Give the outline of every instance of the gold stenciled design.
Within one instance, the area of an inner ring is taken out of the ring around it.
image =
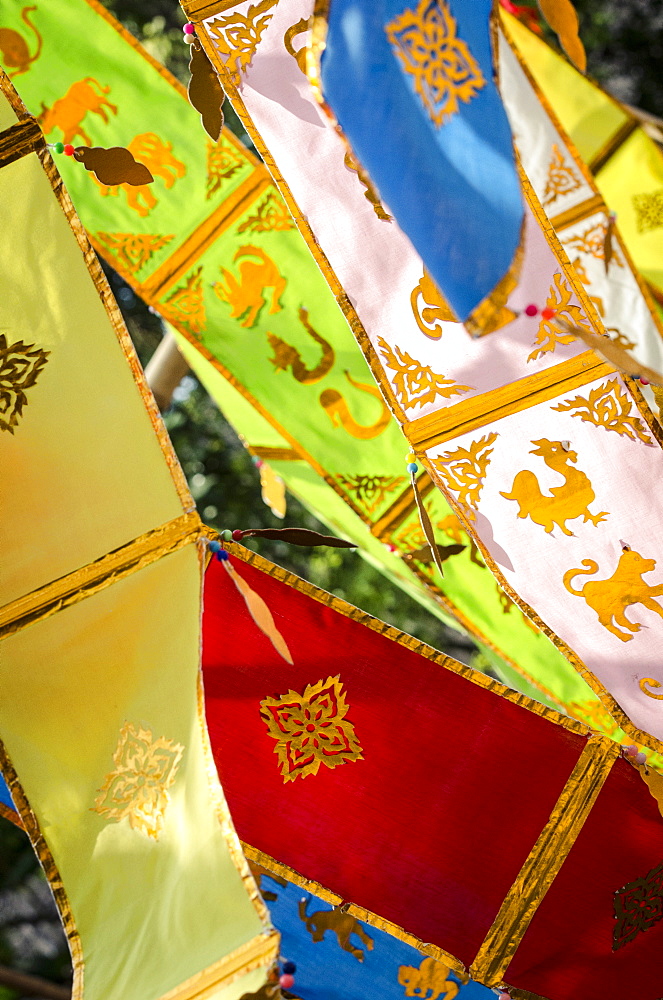
[[[150,260],[154,254],[168,244],[175,237],[171,235],[97,232],[96,237],[110,257],[111,262],[116,262],[121,270],[125,270],[135,276]]]
[[[239,265],[239,281],[227,268],[221,268],[222,280],[213,285],[216,295],[231,306],[231,318],[239,319],[242,327],[249,328],[256,324],[262,309],[266,304],[266,291],[271,288],[272,292],[269,313],[274,314],[282,309],[280,299],[286,289],[286,281],[281,275],[276,264],[261,247],[246,245],[238,248],[233,258],[234,262],[249,257]]]
[[[353,955],[358,961],[363,962],[365,955],[363,949],[354,945],[351,940],[352,935],[356,935],[367,950],[373,950],[374,942],[364,927],[357,918],[337,907],[327,910],[318,910],[308,914],[308,899],[300,899],[299,904],[299,916],[304,923],[314,943],[323,941],[326,931],[331,930],[336,936],[338,943],[343,950]]]
[[[206,199],[209,199],[221,189],[224,181],[232,177],[245,166],[246,160],[238,150],[229,142],[225,141],[223,133],[218,142],[207,141],[207,166]]]
[[[661,683],[652,678],[642,678],[639,682],[640,689],[649,697],[656,700],[663,700],[663,694],[658,694],[654,693],[648,689],[648,686],[658,689],[662,687]]]
[[[437,523],[436,527],[447,534],[458,545],[470,545],[470,560],[476,565],[482,568],[486,567],[473,537],[466,532],[456,514],[452,512]]]
[[[551,204],[559,197],[573,192],[582,186],[582,182],[576,175],[573,169],[565,162],[564,155],[558,144],[554,143],[552,147],[552,157],[549,165],[547,178],[542,203],[545,208]]]
[[[306,46],[305,41],[296,52],[293,45],[294,39],[299,35],[308,31],[310,26],[310,18],[303,17],[298,21],[287,29],[284,35],[284,45],[287,51],[295,60],[301,72],[306,76]]]
[[[0,26],[0,59],[7,71],[10,79],[28,71],[31,64],[40,56],[43,42],[42,36],[27,14],[38,9],[34,6],[24,6],[21,12],[21,18],[35,36],[36,42],[36,49],[31,56],[28,44],[21,34],[16,30]]]
[[[137,162],[147,167],[152,175],[162,179],[167,190],[172,188],[177,179],[182,178],[186,173],[186,165],[172,155],[172,143],[163,141],[154,133],[142,133],[133,138],[127,148]],[[104,184],[94,178],[99,185],[101,196],[117,196],[121,188],[125,192],[128,207],[143,218],[157,205],[157,198],[153,192],[149,183],[133,185],[129,184]]]
[[[9,344],[6,335],[0,333],[0,430],[8,431],[12,434],[22,414],[23,409],[27,404],[26,390],[34,386],[43,368],[50,353],[34,345],[19,341]]]
[[[632,403],[625,389],[620,384],[616,377],[591,389],[587,397],[579,395],[563,401],[551,409],[560,412],[571,412],[572,417],[579,417],[582,421],[591,423],[606,430],[626,436],[632,440],[640,439],[643,443],[649,443],[650,439],[641,418],[631,415]]]
[[[428,271],[424,267],[424,272],[422,278],[412,291],[410,299],[413,315],[421,332],[431,339],[436,340],[441,338],[443,331],[442,322],[458,322],[456,317],[451,308],[440,292]]]
[[[393,493],[406,482],[406,477],[402,476],[391,477],[379,475],[365,475],[349,476],[338,474],[335,477],[340,486],[347,490],[369,515],[374,513],[382,504],[389,494]]]
[[[447,379],[433,372],[430,367],[424,367],[406,352],[395,346],[393,350],[383,338],[379,338],[378,345],[386,367],[395,373],[391,381],[397,398],[405,410],[435,402],[438,398],[445,399],[472,391],[472,387],[456,383],[454,379]]]
[[[332,768],[345,763],[363,759],[362,750],[353,726],[346,718],[349,709],[340,679],[339,675],[307,685],[303,694],[290,690],[280,698],[268,697],[260,703],[260,713],[267,726],[269,735],[278,742],[275,748],[284,782],[317,774],[321,765]]]
[[[270,191],[259,204],[255,214],[248,216],[237,229],[238,234],[249,232],[287,231],[295,228],[295,224],[285,204],[274,191]]]
[[[512,610],[516,609],[520,614],[523,624],[536,634],[539,634],[539,629],[518,606],[514,603],[506,592],[502,590],[498,583],[497,588],[498,599],[504,615],[510,614]]]
[[[519,507],[518,518],[529,518],[536,524],[544,526],[546,533],[551,533],[556,524],[566,536],[574,534],[566,527],[566,521],[583,516],[583,522],[591,521],[595,527],[608,516],[608,512],[590,513],[589,506],[596,498],[590,481],[586,474],[578,469],[571,468],[569,463],[577,462],[577,453],[563,442],[542,439],[531,441],[536,447],[530,454],[542,457],[547,466],[564,478],[564,485],[551,488],[549,496],[541,492],[536,475],[528,470],[521,470],[515,477],[510,493],[500,493],[505,499],[518,501]]]
[[[391,421],[391,414],[378,387],[355,380],[347,370],[343,373],[353,387],[373,397],[381,404],[381,414],[373,424],[367,426],[359,423],[352,415],[344,397],[337,389],[326,389],[320,394],[319,401],[335,427],[341,426],[353,437],[363,440],[368,440],[376,437],[385,431]]]
[[[528,362],[555,351],[558,345],[570,345],[576,339],[573,334],[563,333],[556,325],[556,319],[560,318],[567,321],[571,325],[583,327],[591,332],[590,328],[580,307],[571,303],[572,290],[561,273],[556,273],[546,301],[546,306],[555,310],[555,316],[549,320],[541,318],[535,342],[536,348],[527,358]]]
[[[477,511],[485,476],[489,465],[494,443],[498,436],[498,432],[492,432],[470,443],[469,447],[460,447],[431,460],[433,465],[441,475],[449,489],[458,495],[459,504]]]
[[[278,0],[263,0],[259,4],[250,6],[245,15],[237,12],[226,15],[219,15],[206,23],[210,35],[221,57],[234,85],[239,86],[241,82],[241,75],[250,66],[265,29],[273,15],[269,12],[276,4]]]
[[[458,111],[460,102],[468,103],[485,84],[481,69],[463,40],[457,37],[457,24],[444,0],[421,0],[416,10],[406,9],[384,28],[387,36],[406,73],[413,78],[415,90],[436,127],[443,125],[445,120]]]
[[[639,194],[633,196],[633,203],[636,214],[636,225],[639,233],[647,232],[663,226],[663,189],[658,190],[650,193]]]
[[[642,625],[630,621],[625,614],[627,607],[640,603],[663,618],[663,609],[654,598],[663,595],[663,585],[650,585],[642,579],[643,574],[653,572],[657,560],[645,558],[635,551],[626,548],[621,554],[617,568],[612,576],[605,580],[589,581],[578,591],[572,585],[573,578],[580,574],[595,574],[599,568],[597,563],[590,559],[582,560],[583,569],[571,569],[563,577],[564,586],[572,595],[583,597],[589,607],[596,611],[601,625],[624,642],[631,640]]]
[[[335,363],[335,353],[332,345],[323,338],[312,326],[308,320],[308,311],[301,306],[298,315],[301,323],[308,334],[320,347],[322,351],[322,355],[317,365],[311,369],[307,368],[301,357],[300,353],[293,347],[268,331],[267,338],[274,353],[273,357],[269,359],[277,372],[285,371],[289,368],[294,379],[302,384],[315,384],[327,375]]]
[[[450,969],[442,963],[435,960],[431,957],[424,957],[421,962],[419,967],[405,966],[400,966],[398,970],[398,983],[405,988],[405,997],[428,997],[432,1000],[438,1000],[441,996],[446,1000],[453,1000],[459,992],[460,985],[450,978]]]
[[[382,205],[376,190],[373,185],[368,174],[365,170],[358,162],[349,150],[347,150],[344,157],[344,164],[347,169],[356,174],[360,182],[365,189],[364,196],[372,206],[375,213],[380,220],[389,222],[393,219],[386,211]]]
[[[92,140],[82,124],[88,113],[93,113],[100,117],[105,124],[109,123],[109,112],[117,116],[118,107],[111,103],[106,96],[111,90],[110,86],[104,86],[95,78],[88,77],[73,83],[65,94],[48,107],[42,102],[42,110],[36,118],[46,136],[56,128],[62,132],[62,142],[66,144],[74,144],[77,138],[90,147]]]
[[[197,336],[206,328],[206,314],[204,302],[204,292],[202,284],[202,265],[189,274],[184,284],[180,286],[163,301],[161,306],[166,317],[182,324],[192,336]]]
[[[96,799],[93,810],[110,821],[119,822],[126,817],[132,829],[137,830],[156,841],[163,829],[165,812],[170,800],[169,790],[175,780],[182,755],[184,750],[183,746],[165,737],[154,738],[151,730],[125,722],[121,730],[117,746],[113,754],[114,771],[107,775]]]
[[[589,226],[584,232],[576,234],[562,241],[563,245],[574,251],[579,251],[600,260],[605,260],[605,248],[607,229],[607,223],[602,220]],[[624,267],[624,262],[616,247],[612,251],[611,259],[617,266]]]
[[[479,66],[465,42],[457,36],[457,24],[445,0],[420,0],[415,10],[406,9],[385,26],[386,35],[406,74],[412,78],[415,92],[421,100],[434,125],[439,129],[449,117],[458,112],[460,102],[468,103],[486,83]]]

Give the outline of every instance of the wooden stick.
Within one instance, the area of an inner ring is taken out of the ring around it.
[[[0,966],[0,984],[17,990],[23,997],[38,998],[42,1000],[71,1000],[71,988],[55,984],[36,976],[18,971],[5,966]]]

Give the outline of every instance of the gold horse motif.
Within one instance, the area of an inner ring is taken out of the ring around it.
[[[445,1000],[451,1000],[458,995],[460,986],[453,980],[449,979],[449,969],[443,964],[430,957],[425,957],[418,968],[407,966],[399,966],[398,979],[399,984],[405,987],[405,996],[410,997],[428,998],[428,1000],[436,1000],[444,994]]]
[[[566,526],[566,522],[582,515],[584,523],[590,520],[596,526],[608,516],[608,511],[593,515],[589,510],[589,505],[596,499],[589,478],[581,470],[570,468],[569,463],[577,461],[577,453],[569,449],[563,442],[542,439],[530,442],[538,447],[529,453],[542,457],[548,467],[562,475],[565,481],[563,485],[551,488],[551,496],[542,493],[536,476],[528,470],[518,471],[512,486],[511,493],[501,493],[507,500],[516,500],[519,504],[518,518],[530,517],[533,522],[544,527],[547,534],[551,533],[555,525],[559,526],[564,534],[570,536],[574,534]]]
[[[374,946],[373,940],[356,918],[336,907],[331,910],[322,910],[307,914],[308,899],[300,899],[299,904],[299,916],[305,924],[314,942],[322,941],[327,930],[331,930],[336,935],[338,942],[342,949],[351,954],[362,963],[365,956],[363,949],[353,945],[350,939],[353,934],[361,940],[367,950],[372,950]]]
[[[319,402],[326,411],[334,426],[341,426],[355,438],[366,440],[376,437],[386,429],[391,419],[390,412],[383,398],[379,389],[375,386],[355,381],[347,370],[344,373],[350,384],[361,391],[373,396],[381,402],[382,413],[378,420],[370,426],[360,424],[352,417],[345,399],[341,393],[334,389],[327,389],[322,392],[319,398]]]
[[[651,586],[642,579],[642,574],[654,571],[656,560],[646,559],[633,550],[627,549],[621,553],[617,568],[609,579],[589,581],[579,590],[574,589],[571,579],[580,574],[592,574],[598,571],[598,564],[591,559],[582,560],[583,569],[571,569],[563,577],[564,586],[573,595],[583,597],[588,605],[597,613],[601,625],[624,642],[632,640],[634,633],[640,631],[641,625],[630,621],[625,614],[627,607],[640,603],[663,618],[663,608],[654,598],[663,595],[663,584]]]
[[[280,298],[286,289],[286,281],[281,275],[275,263],[262,248],[252,245],[245,245],[238,248],[233,258],[234,262],[246,257],[255,257],[259,260],[243,260],[239,267],[239,281],[227,268],[221,268],[222,280],[214,284],[214,289],[218,297],[231,306],[231,318],[240,318],[242,327],[249,328],[253,326],[266,302],[265,294],[268,288],[272,289],[271,302],[269,310],[270,314],[276,313],[282,309]]]
[[[25,6],[21,12],[21,18],[36,37],[37,45],[35,51],[31,56],[28,44],[19,32],[11,28],[0,27],[0,57],[8,71],[8,76],[12,78],[28,71],[31,64],[40,56],[43,42],[42,36],[28,17],[28,13],[36,11],[37,6]]]
[[[299,313],[300,321],[311,338],[318,343],[322,350],[322,358],[314,368],[308,369],[296,349],[271,333],[267,332],[267,339],[274,352],[274,357],[270,359],[276,371],[286,371],[289,367],[295,380],[303,384],[313,384],[321,380],[333,367],[335,360],[335,353],[333,347],[321,336],[317,333],[308,320],[308,311],[300,306]]]

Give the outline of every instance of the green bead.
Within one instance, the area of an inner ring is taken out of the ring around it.
[[[56,153],[60,154],[64,152],[64,145],[62,142],[59,142],[55,143],[53,148]]]
[[[232,531],[229,529],[225,529],[220,532],[221,538],[225,541],[232,541]]]

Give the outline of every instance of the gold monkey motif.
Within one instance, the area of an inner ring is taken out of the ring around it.
[[[343,950],[353,955],[358,961],[363,962],[365,955],[363,950],[352,943],[350,939],[354,934],[360,939],[367,950],[373,950],[374,942],[360,922],[356,918],[337,907],[330,910],[321,910],[307,914],[308,899],[302,898],[299,903],[299,914],[314,942],[322,941],[327,930],[331,930],[336,936],[339,944]]]

